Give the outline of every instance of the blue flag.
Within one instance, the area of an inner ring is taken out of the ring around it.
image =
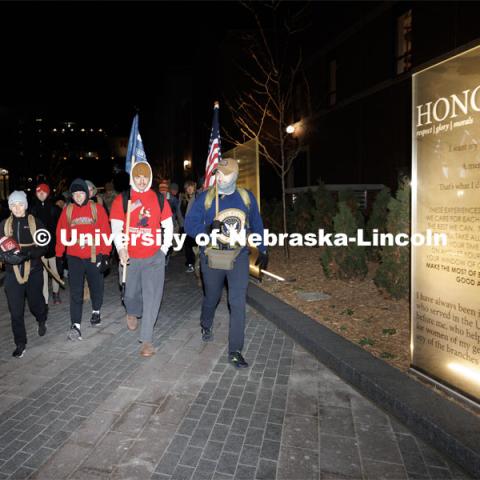
[[[142,140],[139,132],[138,123],[138,114],[136,114],[133,120],[127,151],[126,162],[125,167],[125,171],[130,174],[133,164],[140,162],[147,162],[146,155],[144,149]]]

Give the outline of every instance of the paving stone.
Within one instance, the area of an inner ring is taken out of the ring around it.
[[[399,464],[403,463],[398,445],[394,434],[389,426],[360,424],[357,429],[360,451],[363,458],[367,458],[371,460]]]
[[[275,480],[276,476],[277,463],[269,460],[260,459],[256,474],[256,478],[260,480]]]
[[[320,461],[322,477],[325,475],[331,477],[335,476],[341,478],[362,478],[360,455],[357,443],[355,439],[341,437],[328,435],[320,435]]]
[[[203,449],[198,447],[194,447],[188,446],[190,447],[187,447],[180,461],[180,464],[191,467],[196,467],[197,464],[203,451]]]
[[[37,469],[48,460],[49,456],[50,458],[54,452],[53,449],[42,447],[33,455],[26,461],[24,463],[25,466],[36,470]]]
[[[130,436],[124,433],[116,432],[109,432],[95,448],[91,455],[86,460],[82,465],[83,468],[88,468],[93,469],[104,474],[110,474],[114,467],[132,444],[132,440]]]
[[[278,463],[277,480],[284,480],[299,479],[306,480],[318,480],[320,471],[319,458],[317,453],[313,451],[289,447],[281,449],[280,457]]]
[[[245,437],[237,434],[232,433],[225,439],[224,450],[227,452],[240,453],[241,450],[244,442]]]
[[[155,472],[164,474],[168,475],[172,475],[176,468],[182,455],[167,452],[164,454],[156,468]]]
[[[247,445],[245,444],[242,449],[239,461],[240,464],[255,466],[257,465],[260,454],[260,447],[258,446]]]
[[[226,425],[221,424],[217,424],[214,428],[211,435],[211,440],[222,442],[225,441],[226,438],[230,430],[228,426]]]
[[[169,453],[180,454],[182,454],[190,439],[188,436],[176,434],[173,438],[167,449]]]
[[[203,447],[205,445],[209,438],[211,431],[211,429],[207,428],[197,428],[191,438],[189,444],[193,446]]]
[[[363,463],[367,479],[403,480],[408,478],[407,474],[403,465],[398,465],[390,463],[376,462],[368,459],[364,459]],[[438,476],[432,476],[435,480],[442,478]]]
[[[320,432],[326,434],[338,435],[342,436],[355,437],[355,432],[351,410],[346,408],[327,406],[323,406],[319,408],[320,426]]]
[[[255,476],[256,468],[251,466],[242,465],[238,465],[237,469],[235,473],[235,479],[238,480],[254,480]]]
[[[214,441],[208,441],[205,447],[203,454],[203,458],[216,461],[220,456],[220,454],[223,448],[223,443]]]
[[[264,430],[251,427],[249,427],[246,433],[245,440],[245,444],[250,445],[255,445],[260,446],[263,442],[264,434]]]
[[[315,447],[318,443],[318,431],[317,422],[312,417],[305,417],[294,415],[286,416],[285,420],[285,440],[286,446],[300,448],[315,450]]]
[[[217,472],[230,475],[233,475],[235,472],[239,457],[239,455],[232,453],[225,452],[220,455],[217,467]]]

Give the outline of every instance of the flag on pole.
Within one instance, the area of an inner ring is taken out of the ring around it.
[[[211,133],[209,147],[209,152],[207,158],[204,185],[205,189],[215,185],[215,177],[214,172],[221,158],[220,132],[219,129],[219,102],[214,102],[214,109]]]
[[[133,120],[127,151],[125,170],[129,174],[133,165],[138,162],[147,162],[146,155],[144,149],[142,140],[139,132],[138,123],[138,114],[136,114]]]

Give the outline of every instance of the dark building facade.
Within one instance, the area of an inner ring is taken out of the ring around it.
[[[305,65],[311,92],[311,111],[300,107],[297,121],[302,127],[302,133],[299,137],[304,153],[303,158],[296,162],[289,180],[289,187],[300,187],[316,184],[319,177],[327,184],[384,184],[395,189],[399,175],[411,173],[411,80],[412,72],[448,55],[469,47],[480,41],[480,25],[477,20],[480,13],[480,4],[476,2],[383,2],[363,11],[344,31],[338,31],[307,59]],[[341,16],[342,5],[339,5],[337,14]]]

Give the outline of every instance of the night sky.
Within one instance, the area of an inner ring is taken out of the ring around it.
[[[254,24],[251,14],[238,1],[218,2],[76,2],[0,2],[2,66],[0,109],[10,108],[44,113],[51,119],[78,121],[128,136],[135,108],[140,110],[140,127],[148,151],[153,142],[162,143],[162,134],[155,123],[161,103],[159,99],[168,95],[162,83],[167,72],[178,69],[188,72],[194,86],[194,105],[193,118],[196,154],[199,159],[206,158],[213,101],[221,98],[224,90],[220,50],[228,32],[252,28]],[[318,47],[355,20],[359,14],[379,2],[309,2],[312,24],[304,40],[306,50]],[[303,4],[308,2],[282,2],[285,6]]]

